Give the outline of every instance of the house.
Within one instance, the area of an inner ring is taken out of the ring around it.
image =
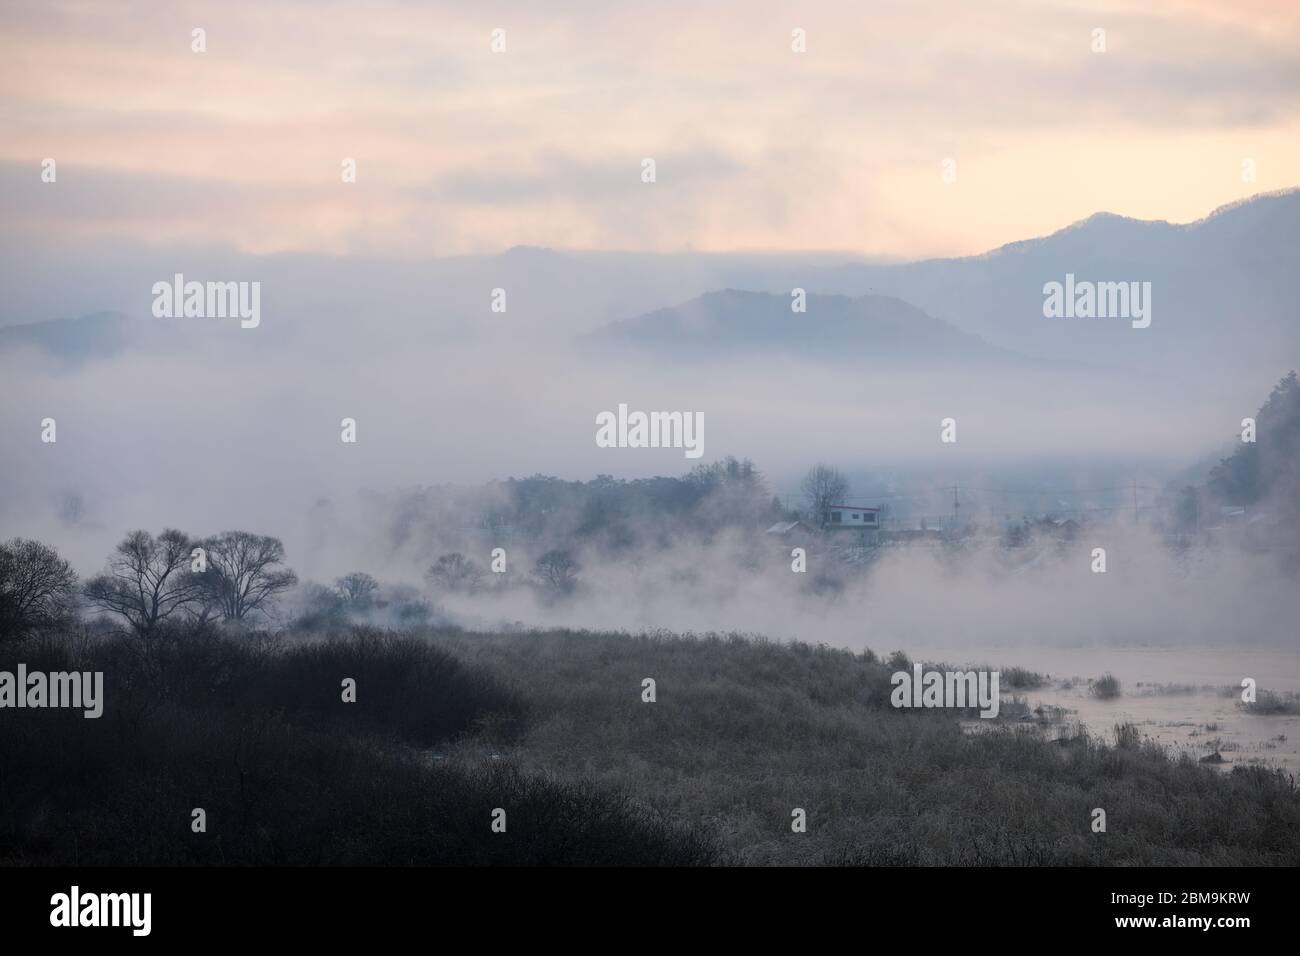
[[[856,541],[860,546],[877,545],[879,538],[881,508],[833,504],[827,508],[821,528],[822,532],[831,532],[838,537],[842,535],[848,541]],[[858,531],[856,539],[843,533],[849,531]]]
[[[823,530],[844,530],[875,531],[879,530],[880,525],[879,518],[881,508],[843,505],[829,505],[822,526]]]
[[[818,528],[797,520],[776,522],[765,530],[765,537],[790,545],[803,546],[811,544],[819,532],[835,532],[836,546],[876,545],[880,526],[880,508],[842,505],[830,505],[826,511],[824,520]],[[839,535],[841,531],[857,531],[859,536]]]

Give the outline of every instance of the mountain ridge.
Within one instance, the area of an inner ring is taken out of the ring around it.
[[[792,295],[728,288],[704,293],[687,301],[614,322],[581,339],[589,345],[617,350],[667,354],[683,360],[775,354],[841,363],[882,359],[914,362],[1015,364],[1029,361],[1027,357],[992,345],[893,296],[806,293],[806,312],[794,312]]]

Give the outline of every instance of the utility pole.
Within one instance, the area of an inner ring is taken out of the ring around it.
[[[953,509],[952,520],[953,536],[957,534],[958,527],[959,511],[960,507],[958,495],[958,486],[954,483],[953,490]]]
[[[1138,503],[1138,488],[1136,480],[1133,480],[1133,494],[1134,516],[1135,525],[1139,524]]]

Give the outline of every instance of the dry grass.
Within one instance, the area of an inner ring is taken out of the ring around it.
[[[890,665],[844,651],[720,636],[696,638],[555,631],[496,636],[441,629],[428,638],[503,679],[530,706],[530,725],[511,754],[521,766],[619,786],[673,817],[703,828],[741,863],[1082,864],[1290,864],[1300,863],[1300,796],[1283,775],[1251,768],[1224,775],[1124,735],[1119,748],[1079,735],[1063,743],[1048,742],[1033,728],[1006,723],[981,734],[966,734],[950,713],[895,711],[888,703]],[[791,810],[799,806],[808,812],[808,833],[790,832]],[[1108,833],[1091,833],[1091,810],[1107,809]],[[657,703],[641,702],[641,680],[657,680]]]
[[[977,722],[981,733],[968,733],[953,712],[896,710],[889,705],[891,664],[868,654],[726,636],[691,637],[554,631],[488,635],[436,628],[402,636],[363,631],[249,640],[178,633],[151,644],[73,634],[5,650],[0,668],[20,659],[34,669],[103,669],[106,676],[106,716],[91,722],[68,710],[9,713],[0,743],[0,863],[630,863],[1100,865],[1295,865],[1300,862],[1300,796],[1280,772],[1239,768],[1229,775],[1168,754],[1123,727],[1112,747],[1081,732],[1055,742],[1020,721]],[[336,705],[341,676],[357,676],[361,705]],[[508,837],[491,835],[487,816],[498,805],[509,810]],[[209,809],[210,834],[191,834],[189,811],[196,805]],[[1108,833],[1090,832],[1095,807],[1107,810]],[[807,811],[807,833],[790,831],[795,807]],[[644,678],[656,681],[656,702],[642,701]]]

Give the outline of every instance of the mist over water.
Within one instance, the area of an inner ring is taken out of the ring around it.
[[[38,422],[50,416],[59,423],[59,444],[10,458],[1,515],[19,531],[49,519],[69,494],[84,500],[79,530],[163,522],[196,527],[245,522],[291,538],[294,519],[322,497],[340,503],[360,492],[449,483],[476,484],[539,473],[575,478],[680,475],[692,464],[679,449],[602,449],[595,446],[596,415],[626,402],[632,409],[697,411],[705,416],[704,462],[730,454],[754,458],[779,491],[792,489],[811,462],[825,458],[861,478],[861,494],[905,468],[931,486],[994,472],[1011,479],[1030,448],[1035,462],[1055,461],[1058,476],[1077,466],[1084,488],[1104,477],[1086,462],[1104,460],[1116,477],[1161,480],[1226,443],[1245,395],[1203,393],[1197,398],[1128,386],[1104,387],[1089,373],[1017,377],[812,365],[772,359],[676,370],[634,361],[604,362],[560,345],[509,347],[500,343],[411,342],[397,349],[361,336],[331,352],[297,344],[264,350],[239,339],[261,332],[230,327],[216,340],[172,351],[136,351],[71,367],[27,349],[0,354],[9,413],[0,422],[0,438],[14,449],[39,438]],[[938,422],[950,414],[959,418],[959,442],[941,447]],[[347,416],[359,422],[356,445],[339,442],[340,421]]]
[[[326,585],[354,570],[427,596],[439,620],[476,628],[555,626],[621,631],[738,632],[925,659],[1074,671],[1086,679],[1114,668],[1114,652],[1159,650],[1140,680],[1179,683],[1213,655],[1290,650],[1300,600],[1280,553],[1227,547],[1172,547],[1162,525],[1178,487],[1203,480],[1209,465],[1232,450],[1242,416],[1253,414],[1285,356],[1203,370],[1190,390],[1184,362],[1151,362],[1147,336],[1167,336],[1191,319],[1163,311],[1159,285],[1151,328],[1096,326],[1086,362],[1073,359],[1071,342],[1090,328],[1061,325],[1057,354],[1018,353],[1014,336],[993,344],[962,335],[896,299],[867,296],[863,276],[911,295],[907,270],[828,257],[620,257],[520,249],[498,256],[420,262],[248,256],[215,249],[70,247],[80,277],[42,307],[33,291],[54,266],[53,253],[39,245],[15,252],[12,322],[41,307],[73,315],[111,306],[126,312],[22,329],[0,341],[7,414],[0,421],[0,448],[32,448],[7,460],[0,534],[36,538],[57,547],[83,576],[96,573],[127,530],[175,527],[199,536],[237,527],[280,538],[301,580]],[[509,479],[541,474],[576,481],[681,476],[695,464],[680,448],[598,448],[596,416],[620,406],[703,416],[703,464],[731,455],[754,460],[782,509],[802,508],[798,483],[811,464],[826,460],[849,476],[851,501],[885,506],[890,526],[946,528],[956,487],[962,520],[981,529],[955,549],[928,541],[855,552],[828,538],[810,546],[808,574],[792,574],[790,548],[755,518],[703,536],[690,522],[649,511],[629,517],[630,544],[583,539],[583,515],[550,516],[543,538],[487,527],[486,514],[509,504]],[[200,279],[258,279],[264,283],[260,327],[241,330],[238,320],[149,318],[147,289],[177,272]],[[483,567],[496,546],[509,555],[503,586],[472,595],[431,592],[424,572],[443,554],[461,552]],[[537,558],[550,547],[568,547],[581,567],[575,592],[560,601],[527,584]],[[1006,529],[1046,514],[1079,522],[1073,542],[1004,548]],[[1037,309],[1036,282],[1075,267],[1039,251],[1037,267],[1011,283]],[[1299,673],[1290,654],[1266,669],[1277,690],[1292,687]],[[801,282],[813,287],[805,314],[791,314],[788,289]],[[303,609],[302,588],[276,612],[281,624]],[[58,443],[39,444],[39,422],[57,420]],[[1089,570],[1094,547],[1107,549],[1107,573]],[[357,421],[357,443],[339,441],[342,419]],[[956,419],[957,442],[939,441],[941,420]],[[497,288],[509,293],[505,312],[491,311]]]
[[[1300,204],[1299,7],[1282,3],[967,2],[574,4],[236,1],[117,5],[13,0],[0,30],[0,847],[6,924],[171,937],[219,910],[233,939],[272,922],[337,943],[349,920],[313,917],[330,893],[395,925],[424,916],[398,866],[821,866],[865,868],[875,908],[963,937],[1008,913],[1021,931],[1263,928],[1284,900],[1247,869],[1300,863]],[[978,867],[1052,868],[1051,878],[1009,884]],[[526,913],[528,899],[478,894],[493,915]],[[234,866],[235,885],[186,875]],[[1199,868],[1175,882],[1154,867]]]

